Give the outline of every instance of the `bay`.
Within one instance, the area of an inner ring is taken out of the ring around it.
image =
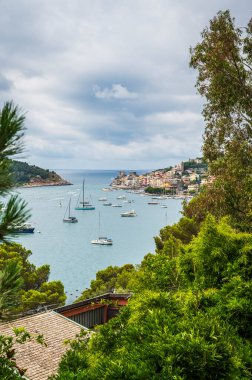
[[[74,185],[66,186],[54,186],[26,188],[21,188],[17,190],[22,198],[27,201],[32,213],[31,221],[35,228],[35,234],[20,234],[16,240],[26,248],[32,250],[32,254],[29,259],[33,263],[38,266],[45,264],[50,264],[50,280],[59,280],[63,282],[68,297],[67,303],[73,302],[85,288],[89,287],[91,279],[95,279],[96,272],[110,265],[139,264],[145,255],[150,252],[154,253],[155,249],[154,236],[158,235],[161,228],[168,224],[172,224],[178,221],[181,215],[181,200],[175,199],[170,199],[163,201],[168,207],[162,209],[161,204],[155,205],[148,205],[150,197],[119,190],[105,193],[101,188],[108,187],[112,180],[119,172],[112,170],[56,170],[62,177],[70,181]],[[74,210],[79,195],[82,190],[82,182],[85,178],[85,198],[90,196],[95,207],[95,211],[88,211]],[[91,240],[97,238],[99,233],[99,213],[100,215],[101,234],[110,237],[113,241],[113,246],[101,246],[91,244]],[[71,224],[61,222],[71,197],[72,210],[71,214],[77,217],[79,223]],[[137,216],[132,218],[121,218],[121,212],[136,210]],[[102,197],[106,197],[108,201],[114,204],[122,203],[122,207],[104,206],[102,201],[98,200]],[[124,195],[133,203],[126,203],[116,197]]]

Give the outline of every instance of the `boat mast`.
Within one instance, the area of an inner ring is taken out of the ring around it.
[[[83,180],[83,202],[82,203],[84,208],[85,201],[84,203],[84,184],[85,180]]]
[[[100,238],[100,211],[99,214],[99,234],[98,238]]]
[[[70,220],[70,207],[71,203],[71,199],[70,197],[69,201],[68,214]]]

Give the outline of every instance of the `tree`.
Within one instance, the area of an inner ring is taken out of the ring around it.
[[[42,284],[43,283],[48,281],[50,272],[50,268],[49,265],[42,265],[41,267],[37,267],[29,261],[29,257],[33,254],[30,250],[28,250],[21,245],[17,243],[4,243],[0,245],[0,269],[4,268],[7,263],[15,262],[19,264],[21,271],[21,275],[23,279],[23,290],[35,289],[39,289]]]
[[[61,362],[58,374],[54,379],[174,379],[248,379],[252,377],[252,330],[251,326],[252,304],[251,292],[252,288],[252,262],[251,258],[252,236],[248,233],[238,232],[232,229],[226,217],[219,222],[213,217],[209,215],[203,223],[199,232],[191,241],[174,247],[174,251],[167,249],[159,251],[154,255],[147,255],[141,264],[137,278],[138,284],[128,306],[124,308],[118,316],[97,329],[97,333],[73,343]]]
[[[210,172],[216,179],[207,193],[206,200],[210,195],[210,202],[206,202],[210,211],[222,210],[221,216],[231,215],[234,225],[244,230],[250,230],[252,225],[252,136],[252,110],[251,106],[252,86],[252,18],[245,29],[236,28],[229,11],[220,11],[210,22],[210,26],[202,31],[202,41],[191,49],[191,66],[199,71],[196,87],[201,95],[207,99],[202,113],[206,122],[203,148],[204,158],[209,165]],[[218,202],[218,207],[214,207],[215,198]],[[189,206],[190,210],[194,212],[194,208]],[[192,205],[197,207],[197,202]]]
[[[207,101],[203,110],[203,114],[206,124],[203,149],[205,158],[211,163],[221,158],[231,149],[235,148],[231,145],[235,141],[240,141],[247,142],[251,145],[252,132],[251,128],[252,116],[251,102],[252,92],[251,80],[252,76],[252,51],[251,47],[252,41],[252,18],[245,29],[246,33],[244,37],[241,29],[235,27],[234,21],[231,17],[229,11],[220,11],[210,22],[209,28],[205,28],[202,34],[202,42],[197,44],[195,48],[191,49],[191,66],[199,71],[196,86],[200,94],[206,97]]]
[[[49,282],[44,282],[38,290],[31,289],[25,292],[20,293],[22,297],[21,300],[21,309],[22,311],[34,309],[44,309],[51,306],[55,308],[61,305],[64,305],[66,298],[66,296],[64,292],[64,288],[63,284],[59,281],[53,281]]]
[[[17,262],[8,262],[4,267],[4,269],[0,270],[0,320],[8,317],[10,313],[13,309],[19,305],[20,299],[20,293],[23,283],[22,278],[20,274],[21,270]]]
[[[15,243],[9,243],[0,245],[0,269],[5,270],[5,266],[18,267],[20,279],[22,286],[18,289],[14,293],[19,301],[19,305],[16,304],[15,313],[21,313],[27,310],[35,309],[40,307],[54,305],[54,307],[64,304],[66,297],[63,284],[59,281],[54,281],[48,282],[50,271],[49,265],[44,265],[37,267],[28,260],[31,254],[31,251],[26,249],[19,244]],[[8,284],[10,288],[9,291],[11,291],[11,286],[15,284],[9,280]],[[0,289],[0,298],[1,296],[1,287]]]
[[[88,298],[93,297],[102,292],[104,293],[113,290],[111,289],[116,289],[120,291],[128,291],[131,287],[131,283],[136,272],[135,267],[131,264],[126,264],[122,267],[114,266],[110,266],[105,269],[101,270],[96,273],[96,280],[91,280],[90,288],[85,290],[76,302],[87,299]]]
[[[13,180],[10,171],[10,162],[9,158],[21,153],[23,150],[23,144],[22,140],[25,128],[24,125],[25,118],[20,109],[11,102],[6,102],[0,112],[0,196],[2,197],[7,195],[13,187]],[[0,241],[6,239],[8,235],[10,235],[14,233],[16,227],[25,223],[30,216],[26,202],[22,201],[17,195],[12,195],[6,205],[1,201],[0,204]]]

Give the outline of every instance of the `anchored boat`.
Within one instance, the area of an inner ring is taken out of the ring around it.
[[[64,219],[63,217],[63,222],[72,223],[77,223],[78,221],[79,220],[75,217],[70,215],[71,213],[71,198],[70,198],[67,208],[65,212]]]
[[[91,210],[95,210],[95,206],[86,201],[85,200],[85,180],[83,180],[82,193],[82,201],[78,201],[80,200],[78,198],[77,207],[76,205],[75,210],[84,210],[86,211]]]
[[[99,215],[99,234],[97,239],[91,240],[92,245],[93,244],[102,245],[112,245],[113,243],[112,239],[102,236],[100,236],[100,212]]]
[[[136,212],[133,210],[130,211],[122,213],[121,214],[122,217],[133,217],[137,216]]]

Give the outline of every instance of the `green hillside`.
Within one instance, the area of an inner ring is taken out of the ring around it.
[[[19,185],[40,182],[48,183],[50,182],[61,183],[70,184],[59,176],[55,171],[51,171],[47,169],[44,169],[34,165],[29,165],[28,163],[14,160],[11,160],[11,172],[14,178],[15,183]]]

